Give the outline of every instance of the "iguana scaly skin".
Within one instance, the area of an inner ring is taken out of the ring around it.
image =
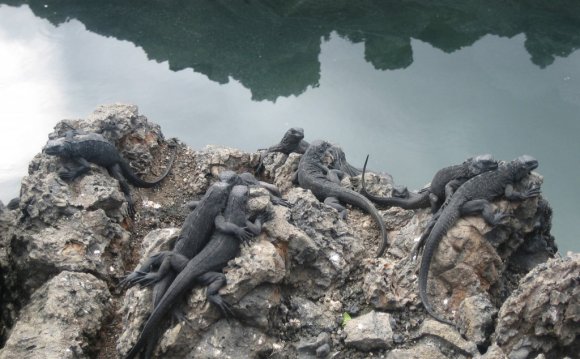
[[[130,191],[127,181],[135,186],[145,188],[149,188],[158,184],[167,176],[171,169],[176,155],[175,149],[165,172],[155,180],[151,181],[147,181],[140,178],[135,174],[125,159],[123,159],[115,146],[108,141],[101,135],[96,133],[80,134],[76,134],[72,131],[69,131],[65,138],[60,138],[48,141],[43,150],[46,154],[60,157],[74,162],[74,168],[62,169],[59,173],[60,177],[65,180],[73,180],[79,176],[87,172],[90,168],[89,162],[105,167],[111,175],[119,181],[122,190],[128,203],[130,215],[133,216],[134,212],[134,204],[131,198]]]
[[[377,252],[377,256],[381,256],[388,244],[385,225],[382,217],[372,203],[362,195],[352,190],[340,186],[336,181],[336,177],[331,170],[323,165],[324,158],[327,152],[332,146],[330,143],[318,140],[311,143],[308,149],[299,162],[298,169],[296,174],[298,183],[302,188],[309,189],[318,199],[322,200],[327,204],[341,211],[345,211],[344,207],[337,202],[339,201],[359,207],[368,213],[375,219],[381,230],[381,243]]]
[[[183,258],[191,259],[202,250],[209,240],[214,230],[215,219],[225,208],[233,183],[220,181],[212,185],[185,220],[177,240],[172,250],[158,253],[148,258],[141,267],[126,277],[120,284],[129,287],[139,283],[157,283],[153,291],[153,302],[155,307],[178,272],[176,263]],[[243,229],[234,229],[241,236],[245,235]],[[151,271],[155,268],[158,268],[156,272]]]
[[[207,245],[194,257],[190,260],[185,259],[178,265],[179,273],[159,302],[146,322],[136,343],[126,356],[127,359],[135,357],[141,350],[145,349],[144,358],[150,358],[156,343],[161,334],[158,329],[162,320],[166,317],[178,300],[184,296],[192,287],[197,282],[208,286],[207,297],[209,301],[217,306],[226,314],[231,312],[227,303],[221,297],[217,291],[225,284],[225,277],[220,271],[239,253],[241,241],[237,236],[231,234],[230,226],[240,227],[244,226],[250,230],[253,235],[259,235],[263,218],[259,216],[254,223],[247,221],[247,203],[249,190],[247,186],[235,186],[230,193],[223,216],[218,216],[216,222],[216,230]]]
[[[309,147],[309,143],[303,139],[304,137],[304,129],[297,127],[295,127],[288,130],[284,135],[281,141],[277,144],[266,149],[258,150],[261,151],[260,160],[255,172],[257,174],[261,173],[264,169],[263,162],[263,158],[267,153],[278,152],[288,155],[292,153],[304,154]],[[345,154],[341,147],[334,145],[328,151],[332,158],[332,163],[330,164],[330,168],[339,170],[351,176],[356,176],[361,174],[361,170],[351,165],[347,162]]]
[[[414,209],[425,208],[431,206],[432,213],[436,213],[447,197],[451,196],[457,188],[471,178],[485,172],[494,170],[498,168],[498,163],[489,154],[485,154],[466,159],[462,164],[449,166],[438,171],[434,176],[429,186],[418,193],[410,193],[405,197],[398,196],[386,197],[381,197],[370,194],[366,189],[365,177],[366,167],[368,160],[368,155],[363,168],[362,179],[362,188],[360,192],[374,203],[383,206],[394,206],[406,209]]]
[[[424,244],[424,249],[419,272],[419,291],[422,302],[428,313],[439,321],[449,324],[453,323],[437,315],[429,303],[426,291],[429,268],[434,254],[442,238],[461,216],[481,214],[488,224],[496,225],[507,215],[503,213],[494,213],[493,206],[489,201],[502,197],[512,201],[525,199],[538,196],[540,192],[540,188],[534,187],[523,193],[514,191],[513,185],[521,180],[539,165],[537,160],[530,156],[524,155],[508,163],[500,166],[497,170],[483,173],[467,181],[449,198],[436,215],[436,220]]]
[[[216,218],[223,210],[232,187],[236,185],[243,185],[266,188],[269,192],[272,203],[287,206],[288,202],[279,197],[280,192],[276,186],[265,182],[259,181],[251,174],[246,172],[239,174],[233,171],[226,170],[221,172],[219,176],[219,181],[212,185],[200,201],[189,202],[188,206],[193,210],[185,219],[179,236],[173,249],[155,254],[145,261],[143,265],[124,279],[120,284],[129,287],[139,283],[156,283],[153,292],[153,303],[155,308],[174,279],[182,262],[191,259],[201,251],[207,243],[214,229],[214,222]],[[246,240],[251,234],[245,229],[232,225],[222,230],[225,231],[230,230],[229,234],[236,235],[242,240]],[[154,268],[158,271],[153,272]]]

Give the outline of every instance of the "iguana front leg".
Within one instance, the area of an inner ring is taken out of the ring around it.
[[[258,215],[254,221],[254,222],[247,220],[245,225],[247,229],[248,230],[252,233],[252,237],[249,239],[251,239],[257,236],[261,233],[263,224],[271,219],[273,215],[272,212],[268,211],[264,211],[259,214]],[[246,241],[241,243],[245,245],[249,244],[249,241]]]
[[[215,223],[216,230],[228,234],[235,235],[241,242],[245,242],[252,238],[252,232],[246,227],[241,227],[233,223],[226,221],[222,214],[216,216],[214,223]]]
[[[479,213],[490,226],[494,226],[500,223],[504,218],[512,216],[511,214],[506,213],[498,211],[496,212],[492,204],[488,200],[483,199],[473,200],[464,203],[460,209],[461,216],[478,215]]]
[[[452,196],[453,194],[462,183],[465,182],[458,179],[454,179],[450,181],[445,185],[445,198],[448,198]]]
[[[128,183],[122,173],[120,166],[116,164],[109,168],[108,169],[109,173],[116,179],[117,179],[120,185],[121,189],[125,196],[125,198],[128,204],[128,212],[130,217],[133,218],[136,212],[135,211],[134,203],[131,196],[131,192],[130,187]]]
[[[82,175],[90,170],[90,163],[82,157],[73,157],[72,160],[75,165],[71,168],[66,167],[57,172],[60,178],[66,181],[71,181]]]
[[[537,197],[541,192],[541,188],[538,186],[531,186],[527,188],[525,192],[519,192],[514,190],[513,185],[510,184],[506,186],[504,195],[508,200],[515,201],[519,201],[524,200],[530,198]]]

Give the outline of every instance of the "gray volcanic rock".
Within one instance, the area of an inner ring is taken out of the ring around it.
[[[103,210],[99,209],[95,211],[83,211],[75,213],[71,218],[61,218],[54,223],[54,227],[47,227],[33,231],[18,228],[13,231],[13,246],[12,258],[15,270],[24,280],[19,284],[28,291],[36,288],[46,281],[50,276],[63,270],[99,273],[102,277],[113,276],[117,277],[121,276],[123,267],[120,256],[110,256],[109,250],[113,241],[127,241],[128,235],[121,226],[108,218]]]
[[[501,210],[514,215],[504,223],[492,229],[480,216],[471,216],[460,219],[448,232],[439,245],[430,268],[430,279],[428,291],[433,306],[437,312],[457,313],[462,302],[467,298],[479,295],[487,296],[490,302],[501,300],[494,292],[496,288],[507,286],[504,282],[511,271],[508,271],[513,254],[530,239],[536,240],[538,229],[537,224],[542,222],[545,214],[538,205],[542,198],[533,198],[520,202],[496,201],[495,205]],[[533,184],[539,184],[543,180],[541,176],[533,174],[516,186],[516,190],[523,190]],[[538,249],[547,257],[553,255],[555,249],[547,246]],[[547,244],[552,240],[551,235],[540,239]],[[486,310],[484,302],[479,301],[485,307],[479,308],[482,312]],[[461,330],[468,331],[467,327]]]
[[[489,300],[490,299],[486,296],[482,294],[466,298],[460,305],[458,309],[458,325],[461,329],[461,332],[465,337],[479,345],[485,344],[493,330],[494,320],[497,313],[497,310]]]
[[[185,357],[188,358],[197,358],[201,356],[208,359],[263,358],[268,356],[272,353],[275,341],[265,334],[255,328],[242,326],[236,321],[231,321],[221,320],[202,335],[201,339],[196,348]]]
[[[346,336],[345,345],[353,347],[365,351],[377,349],[385,349],[390,347],[393,343],[393,331],[391,327],[391,315],[373,311],[359,317],[352,319],[346,323],[345,330]]]
[[[566,355],[573,357],[579,353],[580,344],[580,254],[574,254],[570,256],[553,260],[538,266],[522,279],[519,287],[505,302],[499,311],[498,322],[493,338],[509,358],[524,358],[543,353],[552,357],[562,357]]]
[[[110,309],[110,294],[105,283],[90,274],[63,271],[39,288],[32,296],[28,305],[21,310],[20,317],[4,347],[0,352],[0,358],[5,359],[28,358],[91,358],[91,351],[96,349],[91,346],[92,340],[100,329],[104,318]]]
[[[17,210],[11,211],[7,221],[1,237],[0,267],[2,271],[2,304],[2,319],[6,318],[6,325],[13,325],[14,312],[25,305],[29,297],[47,281],[65,271],[86,272],[110,283],[124,274],[125,256],[130,243],[132,222],[127,217],[125,199],[120,190],[118,181],[112,178],[104,168],[92,164],[88,173],[70,182],[59,179],[58,170],[67,163],[59,158],[40,153],[33,158],[29,166],[29,174],[22,180],[21,193]],[[111,105],[100,107],[85,120],[64,120],[58,123],[49,138],[63,137],[67,131],[74,129],[80,132],[98,132],[114,143],[135,170],[143,176],[156,176],[162,172],[169,157],[159,154],[169,150],[158,125],[149,123],[145,117],[138,114],[136,106],[122,105]],[[96,331],[85,331],[87,341],[94,342]],[[155,189],[143,189],[141,193],[151,193]],[[137,191],[132,191],[135,201],[139,198]],[[14,329],[8,343],[13,341]],[[101,315],[94,320],[103,320]],[[21,318],[15,328],[20,326]],[[150,173],[153,168],[156,172]]]
[[[240,255],[231,261],[225,271],[228,285],[219,292],[236,313],[240,313],[239,318],[243,323],[267,329],[272,326],[270,321],[280,303],[280,291],[274,284],[281,282],[286,274],[285,263],[273,244],[262,234],[249,247],[242,247]],[[210,351],[207,356],[212,357],[220,352],[219,344],[214,343],[215,339],[203,333],[213,330],[214,325],[223,326],[217,322],[221,313],[207,303],[203,288],[197,286],[187,298],[184,309],[188,322],[171,326],[159,344],[160,355],[170,356],[179,356],[201,345]],[[151,289],[134,287],[127,291],[122,307],[124,329],[117,343],[117,350],[122,353],[127,353],[137,338],[141,328],[151,311]],[[140,265],[145,259],[158,251],[168,249],[170,243],[180,231],[175,228],[151,231],[144,239]],[[252,190],[249,206],[261,211],[263,199],[270,197],[261,190],[256,191]],[[237,325],[242,332],[234,334],[243,337],[248,327]],[[199,343],[191,338],[201,339]]]
[[[220,292],[231,307],[236,319],[221,320],[222,313],[207,302],[205,288],[197,285],[182,301],[186,322],[162,324],[164,334],[157,346],[158,357],[177,358],[191,357],[360,358],[379,356],[402,358],[476,357],[490,345],[485,357],[494,358],[504,355],[576,353],[578,347],[572,324],[577,325],[574,267],[540,264],[554,256],[556,246],[550,232],[552,211],[542,196],[518,203],[496,200],[495,207],[514,215],[493,229],[477,216],[461,218],[440,243],[431,267],[428,292],[436,311],[452,319],[458,328],[438,323],[427,316],[419,301],[416,271],[421,259],[409,257],[431,216],[430,210],[379,209],[389,231],[389,246],[384,257],[374,258],[380,235],[374,219],[351,205],[346,219],[291,181],[301,155],[272,153],[265,156],[262,180],[276,184],[292,207],[272,205],[267,190],[252,187],[249,208],[253,215],[266,208],[273,213],[272,219],[265,223],[261,234],[223,269],[228,283]],[[150,289],[132,288],[124,292],[117,281],[151,254],[171,248],[186,215],[184,203],[201,198],[222,170],[252,171],[260,160],[260,152],[250,153],[222,146],[208,146],[198,152],[178,143],[176,161],[169,176],[155,189],[132,189],[137,212],[133,222],[126,217],[126,203],[117,183],[103,168],[93,165],[90,172],[71,182],[62,181],[56,173],[65,162],[39,153],[31,162],[29,175],[23,181],[19,207],[12,211],[0,206],[0,276],[1,306],[0,335],[7,337],[19,310],[34,291],[69,271],[86,272],[108,283],[117,312],[104,331],[80,331],[82,339],[69,339],[80,357],[114,358],[129,351],[152,308]],[[67,120],[58,124],[51,137],[63,136],[70,128],[99,132],[113,142],[143,178],[157,177],[169,162],[170,150],[158,126],[138,114],[136,106],[116,105],[101,107],[85,120]],[[392,178],[367,173],[368,190],[379,195],[392,192]],[[531,278],[517,283],[530,270],[544,280],[535,287],[541,300],[527,305],[535,310],[529,314],[516,303],[532,301]],[[24,310],[7,343],[16,343],[27,321]],[[342,186],[359,189],[360,176],[342,179]],[[543,179],[534,173],[515,188],[522,189]],[[34,341],[51,341],[50,333],[41,332]],[[97,314],[89,328],[98,328],[104,317]],[[370,317],[369,332],[355,325]],[[552,272],[540,268],[559,268],[559,277],[546,275]],[[520,284],[522,288],[503,304]],[[497,329],[494,320],[501,305]],[[95,299],[104,298],[96,288]],[[56,296],[68,293],[63,287]]]

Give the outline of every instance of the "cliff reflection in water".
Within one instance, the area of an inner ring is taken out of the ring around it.
[[[145,50],[149,58],[159,61],[168,61],[170,68],[175,71],[190,68],[221,84],[228,82],[230,77],[237,80],[250,89],[254,100],[275,100],[280,96],[300,95],[310,86],[316,87],[320,79],[320,64],[318,60],[322,38],[328,37],[332,31],[355,43],[364,42],[366,60],[379,70],[389,70],[405,68],[413,62],[411,38],[419,39],[448,53],[472,44],[486,34],[511,37],[523,33],[526,37],[525,45],[533,63],[543,68],[551,64],[556,57],[565,57],[580,47],[580,1],[531,1],[527,0],[495,2],[481,1],[391,1],[377,0],[357,1],[339,0],[297,1],[226,1],[207,0],[173,3],[162,1],[142,2],[51,0],[35,1],[9,0],[0,2],[11,5],[27,4],[36,15],[58,25],[72,18],[79,20],[91,31],[131,42]]]

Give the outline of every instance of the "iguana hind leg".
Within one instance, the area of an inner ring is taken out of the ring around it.
[[[345,206],[344,206],[340,203],[338,198],[334,197],[328,197],[324,199],[324,204],[336,209],[339,213],[341,219],[346,220],[347,218],[347,211]]]
[[[132,219],[135,214],[135,209],[133,200],[132,200],[130,187],[127,181],[123,175],[121,168],[118,163],[112,166],[113,167],[108,168],[109,173],[116,179],[117,179],[120,185],[121,189],[125,196],[125,198],[128,204],[128,209],[129,215]]]
[[[226,285],[227,281],[225,276],[223,273],[215,272],[208,272],[196,278],[198,279],[196,280],[202,284],[207,286],[207,294],[208,301],[218,307],[222,313],[226,318],[235,317],[235,315],[230,306],[223,298],[219,293],[219,289]]]
[[[159,268],[163,261],[166,256],[172,252],[169,251],[162,251],[151,256],[137,269],[121,280],[120,285],[130,287],[136,284],[138,279],[143,278],[146,274]]]
[[[477,215],[481,215],[488,225],[494,226],[498,224],[505,218],[512,215],[503,212],[499,212],[494,211],[493,205],[488,201],[484,199],[478,199],[469,201],[463,204],[460,210],[461,216]]]

